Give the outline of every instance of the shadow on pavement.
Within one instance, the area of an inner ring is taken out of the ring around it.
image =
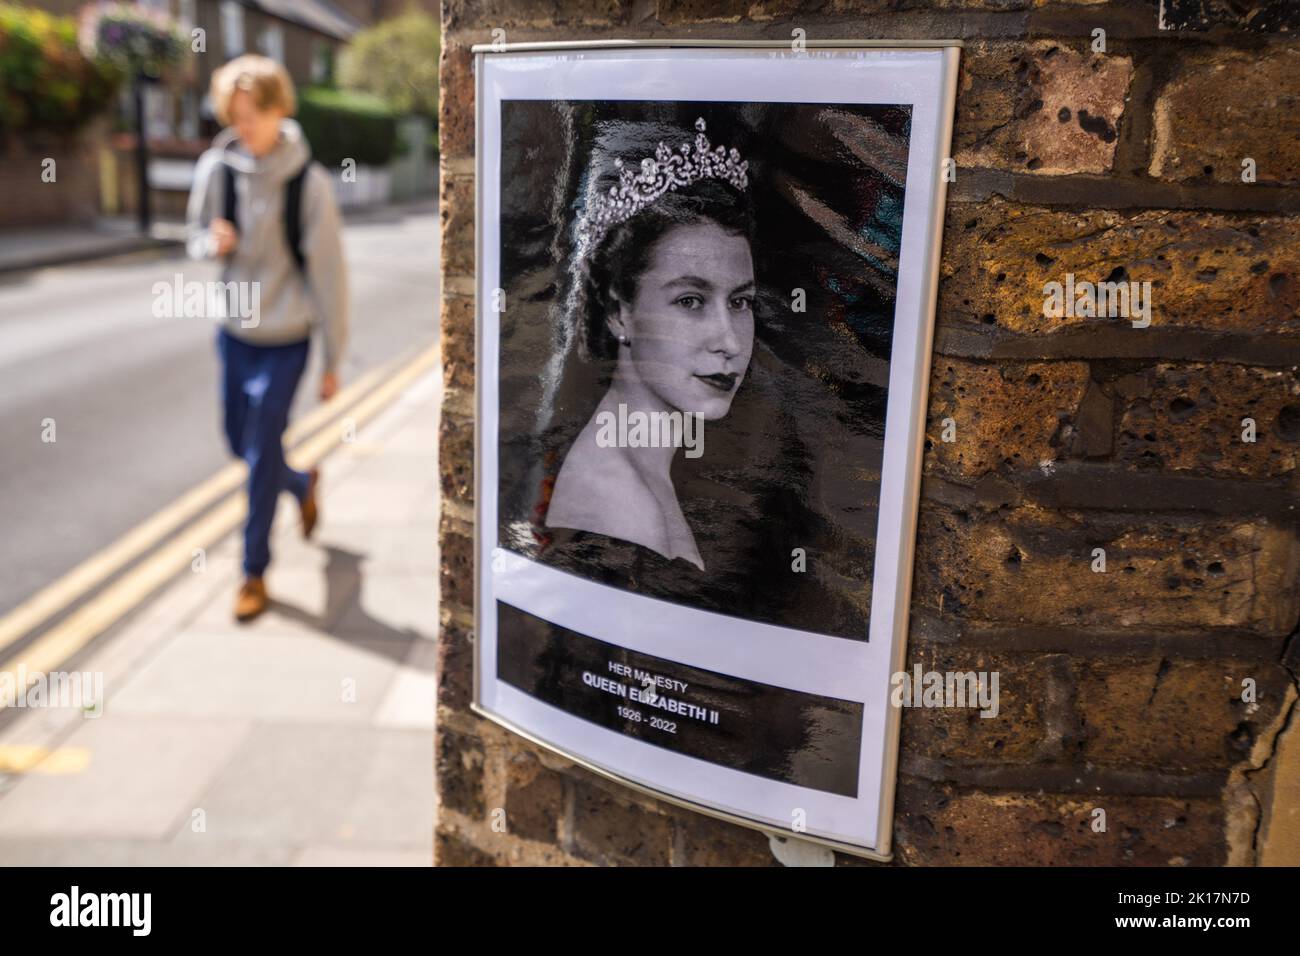
[[[418,655],[416,661],[412,661],[410,651],[415,644],[429,643],[428,639],[410,628],[397,629],[370,615],[363,607],[361,601],[363,575],[361,565],[365,555],[334,546],[325,546],[328,559],[324,572],[327,590],[324,615],[318,616],[274,596],[269,600],[268,609],[339,640],[350,642],[364,640],[370,650],[417,669],[432,671],[432,661],[423,662],[426,655]],[[346,620],[346,633],[339,633],[339,624]]]

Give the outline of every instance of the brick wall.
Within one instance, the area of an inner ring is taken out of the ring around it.
[[[442,115],[443,341],[446,394],[442,422],[442,625],[439,674],[437,863],[445,864],[775,864],[764,835],[670,807],[606,782],[472,715],[473,95],[470,47],[504,28],[507,41],[648,37],[787,39],[798,26],[811,38],[959,38],[965,41],[953,149],[959,167],[947,208],[909,646],[909,667],[999,670],[1003,717],[986,721],[964,710],[905,710],[895,818],[897,863],[1254,864],[1277,807],[1272,756],[1291,718],[1300,663],[1300,540],[1297,536],[1300,439],[1300,53],[1294,4],[1164,0],[1044,5],[1030,0],[943,0],[933,3],[767,0],[445,0]],[[1120,319],[1043,318],[1043,283],[1079,278],[1151,280],[1155,305],[1149,329],[1136,330]],[[1240,440],[1245,417],[1258,423],[1255,444]],[[1107,572],[1092,571],[1094,548],[1105,548]],[[941,441],[943,419],[955,420],[957,441]],[[1256,182],[1242,182],[1243,158],[1255,160]],[[1256,702],[1242,701],[1243,679],[1256,681]],[[1092,52],[1095,29],[1105,30],[1106,53]],[[1095,808],[1106,810],[1106,832],[1094,832]]]
[[[93,220],[99,211],[100,195],[98,151],[106,141],[104,124],[98,121],[75,133],[28,132],[0,142],[0,228],[86,224]],[[53,159],[53,183],[42,179],[47,159]]]

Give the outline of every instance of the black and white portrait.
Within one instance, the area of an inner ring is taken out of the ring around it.
[[[503,106],[503,158],[501,382],[512,398],[501,405],[499,522],[503,543],[527,557],[613,585],[698,607],[865,641],[870,593],[850,602],[831,583],[848,577],[870,582],[910,116],[908,107],[814,104],[554,102],[509,100]]]
[[[706,570],[672,483],[671,465],[680,448],[686,456],[702,456],[703,423],[725,417],[749,366],[754,334],[753,216],[748,204],[746,164],[735,150],[714,152],[698,119],[695,136],[678,147],[660,141],[653,156],[632,167],[614,160],[620,179],[606,189],[602,176],[588,182],[573,263],[574,306],[586,325],[581,345],[589,357],[614,361],[612,381],[592,416],[567,453],[549,503],[546,525],[598,533],[641,545],[668,559],[680,558]]]

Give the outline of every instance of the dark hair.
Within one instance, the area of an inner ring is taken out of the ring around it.
[[[747,195],[720,180],[706,179],[666,193],[628,220],[612,227],[604,234],[598,245],[573,272],[575,317],[579,324],[579,348],[585,358],[611,360],[617,356],[617,342],[606,324],[607,317],[617,308],[614,295],[627,303],[635,298],[640,278],[648,266],[656,244],[673,227],[706,221],[713,222],[729,233],[742,236],[752,243],[756,232],[752,207]]]

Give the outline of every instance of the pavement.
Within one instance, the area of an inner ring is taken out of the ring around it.
[[[0,232],[0,273],[74,263],[147,250],[181,245],[185,240],[184,224],[170,222],[154,223],[149,235],[140,234],[135,221],[118,218],[101,218],[88,225],[66,225],[7,230]]]
[[[268,583],[273,605],[249,625],[235,625],[230,611],[239,579],[240,533],[229,533],[156,595],[66,663],[62,670],[102,676],[102,694],[92,706],[7,707],[0,725],[0,862],[11,865],[432,865],[434,641],[437,630],[437,421],[441,376],[436,366],[415,378],[390,405],[346,437],[321,461],[321,520],[312,542],[300,540],[296,504],[284,495],[276,521]]]

